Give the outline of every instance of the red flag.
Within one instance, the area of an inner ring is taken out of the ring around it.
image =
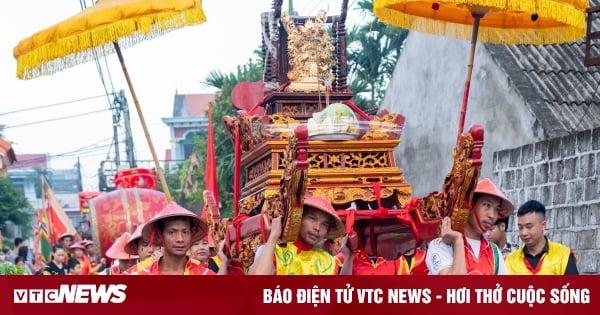
[[[58,243],[59,238],[66,233],[75,236],[77,233],[71,221],[57,199],[52,190],[43,177],[42,178],[42,186],[45,190],[45,197],[47,202],[46,207],[46,211],[49,223],[49,232],[51,240],[54,244]]]
[[[216,160],[214,145],[214,134],[212,122],[212,107],[209,102],[208,109],[208,115],[207,148],[206,162],[205,177],[205,189],[212,192],[215,200],[216,205],[219,207],[219,194],[217,173]]]

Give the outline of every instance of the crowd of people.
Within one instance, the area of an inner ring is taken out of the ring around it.
[[[306,197],[298,235],[295,241],[282,242],[281,237],[283,228],[281,216],[271,220],[266,241],[256,251],[252,265],[246,268],[226,255],[223,240],[216,246],[209,232],[208,224],[197,215],[175,203],[171,203],[131,234],[123,233],[102,256],[96,253],[93,240],[74,241],[74,235],[64,234],[53,247],[50,261],[44,263],[38,253],[34,255],[21,238],[15,238],[15,251],[5,248],[0,258],[7,263],[14,263],[33,275],[224,275],[231,274],[266,275],[503,275],[569,275],[578,274],[575,255],[569,247],[552,241],[545,235],[546,221],[546,208],[537,200],[529,200],[519,207],[516,214],[518,236],[524,244],[520,247],[507,241],[506,231],[515,209],[514,205],[490,179],[483,179],[477,185],[466,223],[461,230],[454,230],[450,217],[441,221],[440,237],[427,243],[383,234],[378,235],[348,231],[328,199],[321,196]],[[341,239],[340,246],[325,246]],[[108,266],[106,257],[113,261]]]

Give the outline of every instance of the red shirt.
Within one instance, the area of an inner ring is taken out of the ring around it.
[[[409,263],[404,255],[400,256],[399,261],[400,266],[398,271],[398,275],[428,275],[428,270],[425,259],[426,255],[426,251],[416,248],[410,264]]]
[[[479,254],[479,260],[475,259],[470,245],[466,238],[464,240],[466,263],[467,274],[472,275],[495,275],[494,270],[495,266],[493,248],[489,242],[481,235],[481,242]]]
[[[354,255],[352,271],[354,275],[396,275],[398,270],[398,260],[387,260],[382,257],[377,257],[374,262],[371,259],[363,250],[357,250]]]
[[[426,251],[419,249],[415,249],[415,253],[409,263],[404,255],[395,260],[387,260],[382,257],[377,257],[374,262],[363,250],[355,250],[352,271],[352,275],[427,275],[428,271],[425,259],[426,255]],[[344,257],[340,252],[336,257],[340,264],[343,264]]]
[[[188,258],[185,266],[183,275],[215,275],[215,273],[211,270],[198,261],[193,259]],[[163,275],[159,268],[159,263],[163,257],[160,258],[160,259],[147,266],[142,267],[136,270],[131,270],[132,268],[128,269],[126,274],[135,275]]]

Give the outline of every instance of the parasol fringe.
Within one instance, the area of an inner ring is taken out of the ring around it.
[[[554,23],[554,27],[529,29],[521,28],[498,28],[480,25],[478,38],[483,42],[498,44],[557,44],[581,39],[585,34],[585,11],[587,7],[587,1],[581,0],[574,0],[567,2],[544,0],[533,1],[513,0],[444,0],[443,3],[462,4],[466,2],[472,5],[483,5],[496,8],[527,12],[536,12],[540,18],[552,19],[560,22],[564,25]],[[460,39],[471,40],[472,24],[462,24],[436,20],[433,14],[430,18],[407,14],[393,8],[403,8],[403,6],[412,2],[424,2],[413,0],[374,0],[374,11],[377,17],[384,23],[403,28],[431,34],[449,36]]]
[[[183,26],[189,26],[202,23],[207,20],[202,7],[175,13],[169,12],[121,20],[102,27],[38,47],[17,57],[17,77],[25,80],[35,78],[44,75],[49,75],[74,66],[114,52],[113,41],[118,41],[121,48],[127,48],[145,40],[155,38]]]

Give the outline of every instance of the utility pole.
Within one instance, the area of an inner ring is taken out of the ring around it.
[[[113,102],[113,106],[111,106],[112,111],[113,125],[113,142],[115,150],[115,160],[114,158],[115,167],[118,169],[120,165],[120,153],[118,133],[118,129],[120,121],[121,115],[121,102],[120,93],[114,97]]]
[[[75,166],[77,170],[78,180],[78,191],[81,192],[83,191],[82,182],[81,167],[80,158],[78,155],[77,160],[77,162]]]
[[[124,90],[120,90],[119,94],[116,96],[115,101],[118,105],[119,110],[123,115],[123,120],[125,136],[125,141],[127,160],[129,167],[133,168],[137,168],[137,165],[134,153],[134,147],[132,134],[131,129],[130,117],[128,105],[127,100],[125,96]]]
[[[124,90],[120,90],[120,94],[123,100],[122,107],[125,131],[125,140],[127,159],[131,168],[136,168],[137,165],[134,153],[134,146],[132,133],[131,128],[130,117],[128,105],[127,101],[125,97]]]

